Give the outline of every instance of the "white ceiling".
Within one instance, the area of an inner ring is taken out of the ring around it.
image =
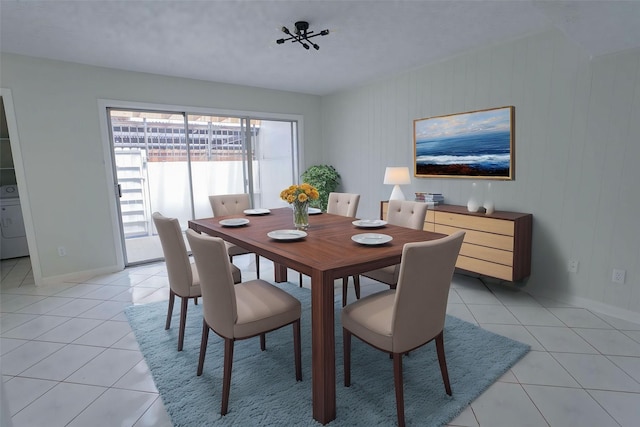
[[[640,47],[640,0],[561,1],[521,0],[488,1],[484,0],[416,0],[410,1],[388,0],[327,0],[101,1],[28,1],[0,0],[0,50],[7,52],[113,68],[322,95],[387,77],[401,71],[432,63],[476,48],[513,39],[556,27],[591,57]],[[285,36],[279,29],[284,25],[292,31],[297,20],[307,20],[312,31],[331,30],[329,36],[313,38],[321,46],[319,51],[305,49],[291,42],[279,46],[274,41]]]

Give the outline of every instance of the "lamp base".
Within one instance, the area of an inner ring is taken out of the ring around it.
[[[405,200],[405,197],[399,185],[394,185],[390,198],[388,199],[390,200]]]

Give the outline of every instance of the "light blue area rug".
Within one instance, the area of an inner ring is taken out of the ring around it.
[[[240,341],[235,344],[229,411],[223,418],[220,414],[222,379],[223,341],[214,333],[210,332],[203,376],[196,376],[202,325],[201,306],[190,303],[183,352],[177,352],[179,303],[174,309],[171,330],[164,331],[167,303],[163,302],[129,307],[126,313],[174,426],[320,426],[312,417],[311,386],[310,291],[290,283],[277,284],[302,302],[302,346],[303,382],[295,382],[292,326],[267,334],[267,350],[261,353],[258,338]],[[413,352],[403,360],[404,377],[405,415],[408,425],[441,426],[449,422],[524,355],[530,350],[528,345],[491,333],[452,316],[447,316],[444,336],[447,362],[453,395],[446,395],[437,359],[434,341]],[[392,361],[385,353],[368,346],[354,337],[352,341],[352,385],[348,388],[343,387],[341,304],[338,296],[336,303],[336,371],[337,417],[330,426],[389,426],[397,424]]]

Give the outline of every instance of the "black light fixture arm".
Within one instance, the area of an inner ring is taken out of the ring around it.
[[[308,45],[310,44],[315,48],[313,49],[319,50],[319,46],[308,39],[319,36],[324,36],[329,34],[329,30],[323,30],[318,33],[314,33],[314,31],[308,31],[309,26],[308,22],[304,21],[299,21],[295,23],[295,33],[291,33],[287,27],[283,26],[281,29],[282,32],[290,36],[290,37],[276,40],[277,44],[282,44],[288,41],[300,43],[304,48],[308,50],[310,46]],[[305,43],[308,42],[309,44]]]

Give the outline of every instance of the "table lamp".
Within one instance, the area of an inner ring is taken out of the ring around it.
[[[387,167],[385,173],[384,180],[384,184],[390,185],[394,185],[391,195],[389,200],[405,200],[405,196],[400,188],[400,185],[410,184],[410,178],[409,171],[408,167]]]

